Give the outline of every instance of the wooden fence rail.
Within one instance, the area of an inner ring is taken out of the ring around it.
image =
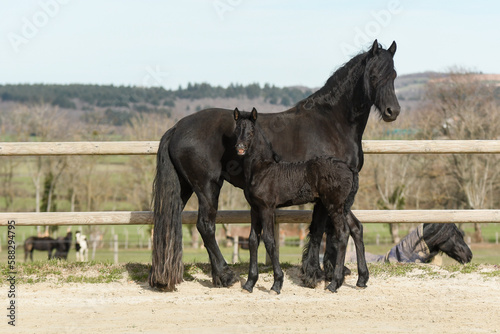
[[[155,141],[133,141],[113,142],[0,142],[0,156],[34,156],[67,155],[151,155],[156,154],[158,148],[159,142]],[[428,154],[496,154],[500,153],[500,140],[367,140],[363,142],[363,149],[366,154],[415,154],[419,153]]]
[[[152,155],[157,153],[159,141],[127,141],[123,142],[0,142],[0,156],[48,156],[71,155]],[[369,154],[500,154],[500,140],[365,140],[363,144],[364,153]],[[11,213],[0,213],[0,226],[6,226],[10,220],[16,220],[16,225],[23,226],[56,225],[107,225],[152,224],[152,212],[87,212],[21,213],[13,212]],[[470,223],[474,222],[487,223],[500,223],[500,210],[353,210],[357,217],[364,223]],[[311,221],[312,211],[284,210],[277,210],[277,224],[288,223],[306,223]],[[235,223],[248,223],[250,219],[249,211],[218,211],[216,223],[230,224]],[[197,212],[183,212],[183,224],[196,224]]]
[[[132,225],[153,224],[153,215],[151,211],[113,212],[67,212],[31,213],[24,212],[0,213],[0,226],[7,226],[9,221],[15,220],[16,226],[63,225]],[[353,212],[362,223],[473,223],[500,223],[500,210],[353,210]],[[310,223],[313,211],[306,210],[277,210],[276,224],[293,223]],[[219,211],[216,220],[216,224],[241,224],[250,222],[250,211]],[[182,215],[183,224],[195,224],[197,219],[197,211],[185,211]]]

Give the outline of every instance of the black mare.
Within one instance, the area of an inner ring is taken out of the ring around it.
[[[249,238],[250,254],[250,262],[248,279],[243,288],[251,293],[258,278],[258,270],[257,255],[261,236],[272,262],[274,274],[274,282],[271,290],[279,294],[282,288],[284,276],[279,263],[279,258],[274,236],[275,216],[276,208],[315,202],[321,202],[328,212],[330,219],[330,224],[326,227],[327,234],[331,239],[336,250],[336,257],[329,260],[336,265],[332,281],[327,287],[333,293],[342,285],[344,278],[344,263],[349,231],[347,223],[347,215],[351,208],[358,189],[358,172],[350,167],[344,162],[334,157],[328,156],[317,157],[303,162],[288,162],[280,161],[260,128],[257,120],[258,114],[255,108],[248,114],[241,114],[237,108],[234,111],[236,143],[237,154],[244,157],[243,167],[247,186],[244,191],[247,200],[251,207],[251,230]]]
[[[154,230],[152,260],[149,285],[165,290],[172,290],[183,278],[181,213],[192,192],[196,193],[199,203],[197,226],[210,258],[214,286],[231,286],[236,280],[235,275],[223,258],[215,238],[215,222],[218,206],[218,199],[223,182],[228,182],[239,188],[245,189],[245,179],[240,159],[233,148],[235,144],[233,110],[223,109],[207,109],[181,119],[178,123],[166,132],[161,139],[157,155],[157,169],[153,187]],[[302,161],[325,155],[336,156],[358,170],[363,166],[362,136],[368,120],[371,107],[375,106],[384,122],[395,121],[401,110],[394,89],[395,72],[393,59],[396,49],[395,41],[386,51],[375,41],[368,51],[358,54],[335,72],[321,89],[284,112],[271,114],[261,114],[259,122],[264,134],[273,145],[274,150],[286,161]],[[303,256],[304,283],[308,286],[315,286],[322,273],[319,262],[319,246],[329,218],[326,210],[319,202],[314,209],[309,235],[309,241]],[[348,218],[351,235],[354,239],[358,256],[358,286],[366,286],[369,274],[364,258],[364,247],[362,241],[362,225],[350,211]],[[328,254],[334,252],[329,241]],[[325,268],[333,269],[331,264]]]

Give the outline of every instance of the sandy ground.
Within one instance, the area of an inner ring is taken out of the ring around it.
[[[282,294],[275,296],[268,293],[272,283],[272,275],[262,273],[253,294],[242,293],[239,282],[230,288],[213,288],[209,277],[202,273],[196,275],[196,280],[182,283],[174,293],[162,293],[152,290],[144,284],[139,284],[124,277],[121,282],[106,284],[57,284],[49,283],[23,284],[17,287],[16,328],[9,327],[5,315],[1,317],[0,332],[39,333],[269,333],[488,333],[500,333],[500,277],[486,278],[481,273],[455,274],[448,277],[432,275],[424,277],[422,269],[416,269],[406,277],[371,276],[368,289],[361,290],[355,289],[356,276],[347,277],[344,286],[335,294],[325,291],[324,285],[311,289],[300,286],[297,267],[288,268]],[[2,293],[2,308],[6,314],[7,293]],[[499,267],[485,266],[482,271],[497,271]],[[8,286],[2,285],[2,290],[7,292]]]

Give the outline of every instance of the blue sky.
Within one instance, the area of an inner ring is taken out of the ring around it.
[[[139,0],[11,0],[0,3],[0,83],[77,83],[177,87],[194,81],[226,86],[232,83],[270,83],[279,86],[305,85],[311,87],[321,86],[333,71],[362,49],[366,49],[376,37],[387,48],[395,39],[399,48],[394,59],[399,75],[425,71],[445,71],[454,65],[488,73],[500,73],[500,46],[498,22],[500,18],[500,1],[433,1],[387,0],[383,1],[311,0],[306,1],[284,0],[187,0],[181,1]]]

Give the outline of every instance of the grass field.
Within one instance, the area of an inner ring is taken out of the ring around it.
[[[470,247],[473,253],[473,258],[472,263],[479,264],[500,264],[500,244],[491,244],[484,243],[480,244],[471,244]],[[118,262],[123,263],[135,262],[144,263],[151,263],[151,250],[132,248],[130,249],[120,249]],[[186,263],[209,263],[208,255],[205,249],[197,249],[185,247],[183,254],[183,261]],[[299,264],[301,260],[302,250],[298,247],[284,246],[280,248],[280,261],[284,263]],[[108,248],[97,249],[94,260],[97,262],[114,262],[114,252]],[[392,247],[389,245],[366,245],[366,251],[375,254],[384,254]],[[231,262],[233,247],[220,247],[226,261]],[[34,261],[47,261],[47,252],[34,251]],[[240,250],[240,257],[239,262],[249,262],[249,254],[248,250]],[[16,262],[24,262],[24,250],[19,248],[16,253]],[[265,262],[265,250],[263,244],[259,248],[259,262]],[[7,253],[4,247],[0,254],[0,263],[7,263]],[[457,262],[443,254],[443,265],[449,265]],[[69,262],[75,262],[77,258],[73,249],[68,256]],[[91,250],[89,254],[89,259],[93,259]]]
[[[98,262],[114,262],[114,256],[110,236],[114,233],[118,234],[120,242],[119,257],[119,263],[126,263],[132,262],[151,263],[151,250],[147,249],[150,226],[99,226],[105,236],[104,247],[96,249],[94,260]],[[500,264],[500,244],[495,244],[495,235],[500,232],[500,224],[483,224],[483,237],[490,242],[470,245],[473,252],[473,259],[471,263]],[[388,229],[386,224],[364,224],[364,238],[367,252],[375,254],[385,254],[392,246]],[[196,249],[189,247],[191,240],[186,226],[183,233],[185,246],[183,259],[185,263],[208,263],[209,261],[206,250],[202,248]],[[36,227],[18,226],[16,230],[16,243],[17,247],[16,262],[24,262],[24,251],[22,245],[25,239],[32,235],[36,235]],[[280,251],[280,261],[297,265],[301,261],[302,251],[298,246],[281,246]],[[3,227],[0,231],[0,238],[2,247],[0,253],[0,263],[7,263],[6,243],[7,229]],[[233,247],[224,247],[221,242],[221,250],[227,262],[231,262]],[[34,261],[47,261],[47,252],[34,251]],[[249,250],[240,250],[240,262],[249,262]],[[263,244],[259,248],[259,262],[265,262],[265,250]],[[472,224],[464,224],[465,234],[473,234]],[[68,258],[70,262],[74,262],[76,257],[73,245]],[[443,265],[451,264],[456,262],[444,254]],[[66,232],[66,227],[60,227],[58,235],[62,237]],[[128,249],[124,249],[124,240],[128,234]],[[81,228],[76,226],[72,228],[73,232]],[[90,250],[88,259],[92,259],[92,250]],[[380,245],[375,244],[378,234]],[[89,226],[83,226],[83,232],[87,230]],[[407,231],[401,230],[400,234],[405,235]]]

